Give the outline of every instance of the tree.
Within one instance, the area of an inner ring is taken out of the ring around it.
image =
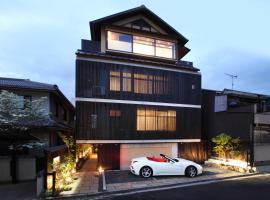
[[[221,134],[211,139],[214,144],[213,151],[219,155],[219,156],[224,158],[227,160],[228,157],[231,156],[235,155],[238,153],[239,153],[240,140],[239,136],[238,138],[233,138],[229,135],[225,133],[221,133]]]
[[[49,117],[49,113],[47,113],[44,107],[44,102],[45,104],[46,97],[42,97],[38,99],[32,100],[28,99],[20,98],[21,96],[11,92],[4,90],[0,91],[0,133],[7,134],[11,135],[15,133],[20,133],[22,134],[32,126],[38,123],[41,123],[45,121],[50,119]],[[33,142],[26,144],[20,144],[16,147],[20,147],[24,146],[28,148],[40,146],[42,144]],[[14,147],[10,147],[13,149]]]
[[[0,94],[0,124],[2,127],[2,131],[5,130],[9,130],[6,127],[23,130],[28,129],[29,125],[33,124],[35,122],[42,120],[49,119],[49,115],[45,110],[43,104],[44,106],[44,102],[46,99],[46,97],[42,97],[38,99],[30,101],[29,99],[21,99],[20,96],[11,92],[5,91],[7,90],[2,90]]]

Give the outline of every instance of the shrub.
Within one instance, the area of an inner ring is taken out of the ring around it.
[[[240,153],[239,149],[240,145],[240,139],[239,137],[235,138],[233,138],[229,135],[225,133],[221,133],[221,134],[211,139],[214,144],[213,151],[218,154],[218,156],[223,158],[228,159],[228,157],[235,157],[239,155]]]

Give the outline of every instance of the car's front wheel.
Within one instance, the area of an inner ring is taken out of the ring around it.
[[[145,166],[141,168],[140,173],[141,177],[146,178],[148,178],[152,176],[153,174],[153,172],[151,168],[147,166]]]
[[[189,177],[193,178],[194,177],[197,175],[197,171],[196,167],[192,166],[190,166],[186,168],[185,173],[186,176]]]

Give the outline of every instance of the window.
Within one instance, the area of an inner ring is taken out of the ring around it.
[[[123,76],[122,83],[122,88],[123,86],[122,90],[124,91],[131,92],[132,90],[132,83],[131,85],[132,80],[132,76],[130,72],[123,72],[122,75]]]
[[[109,111],[110,118],[111,117],[121,117],[121,112],[122,111],[113,109]]]
[[[138,74],[134,74],[134,93],[148,94],[152,94],[153,77],[152,75]]]
[[[176,49],[175,48],[175,43],[163,40],[152,38],[126,34],[113,32],[111,31],[107,31],[107,41],[108,49],[127,52],[131,52],[133,53],[146,55],[166,58],[173,59],[175,59],[176,55],[175,54]],[[149,31],[151,29],[148,27],[141,26],[143,27],[141,27],[136,25],[132,25],[132,28],[145,30]],[[152,32],[152,27],[151,30]]]
[[[174,43],[160,40],[156,40],[156,56],[160,57],[169,58],[175,58],[175,45]]]
[[[133,52],[135,53],[147,55],[151,55],[154,56],[155,54],[155,40],[150,38],[135,36],[133,36]]]
[[[121,81],[120,76],[120,71],[110,71],[110,90],[113,91],[120,91],[120,79]]]
[[[110,90],[113,91],[117,91],[132,92],[140,94],[155,94],[162,95],[169,94],[169,85],[168,76],[162,75],[154,75],[150,74],[136,73],[132,74],[131,72],[127,71],[110,71]],[[132,85],[133,82],[133,87]]]
[[[119,33],[108,31],[107,34],[107,40],[108,49],[116,50],[121,51],[132,52],[132,35],[125,34]]]
[[[154,94],[158,94],[161,95],[167,94],[169,93],[169,89],[168,78],[167,76],[154,76]]]
[[[144,108],[138,108],[137,111],[137,131],[175,131],[176,129],[176,111],[174,110],[160,110]]]
[[[32,100],[31,96],[25,95],[26,96],[21,95],[17,95],[17,103],[18,109],[23,109],[32,107],[31,106],[31,100]]]

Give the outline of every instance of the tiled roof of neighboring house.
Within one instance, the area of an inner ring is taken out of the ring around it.
[[[57,89],[57,85],[55,85],[43,83],[32,81],[28,79],[22,79],[12,78],[8,78],[0,77],[0,88],[3,87],[17,88],[28,89],[46,90],[55,90]]]
[[[31,90],[38,91],[44,91],[53,92],[55,93],[65,100],[69,107],[74,110],[74,106],[72,104],[65,96],[60,90],[57,85],[44,83],[33,81],[32,81],[29,79],[8,78],[4,77],[0,77],[0,90],[17,89]]]
[[[269,100],[270,96],[269,95],[254,93],[250,92],[240,91],[228,89],[225,88],[222,92],[222,94],[226,94],[231,95],[241,96],[251,98],[257,98],[255,99],[262,98],[268,98]]]

